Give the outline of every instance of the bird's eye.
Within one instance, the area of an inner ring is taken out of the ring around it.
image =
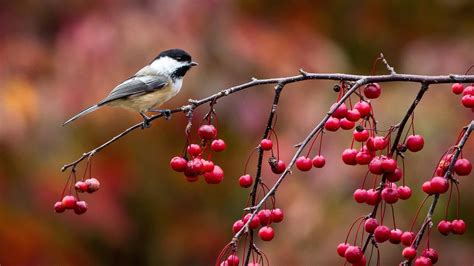
[[[177,57],[176,60],[180,61],[181,59],[181,57]]]

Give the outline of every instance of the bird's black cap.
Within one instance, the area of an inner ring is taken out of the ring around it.
[[[191,62],[192,60],[191,56],[185,51],[181,49],[169,49],[171,50],[166,50],[161,52],[154,60],[158,59],[162,57],[166,57],[167,56],[181,62]]]

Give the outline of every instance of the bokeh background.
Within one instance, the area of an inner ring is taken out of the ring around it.
[[[70,212],[59,215],[53,212],[52,206],[60,197],[68,174],[59,172],[62,166],[140,120],[138,115],[121,110],[104,108],[66,127],[60,126],[67,118],[104,97],[113,87],[152,59],[161,50],[178,47],[188,50],[200,65],[187,75],[182,93],[164,106],[170,108],[184,105],[188,98],[202,98],[224,88],[248,81],[252,76],[261,78],[294,75],[300,67],[312,72],[341,72],[369,74],[374,60],[381,51],[399,73],[434,74],[464,73],[473,62],[474,2],[467,0],[408,1],[243,1],[191,0],[163,1],[102,0],[40,1],[2,1],[0,9],[0,265],[212,265],[222,247],[231,239],[231,225],[241,214],[249,191],[237,186],[238,175],[242,174],[247,156],[261,136],[272,99],[272,86],[264,86],[245,91],[220,100],[216,107],[219,118],[219,135],[228,143],[228,149],[213,159],[224,168],[225,178],[222,184],[189,183],[168,167],[170,158],[180,153],[184,144],[186,119],[179,113],[169,121],[158,121],[148,130],[134,132],[96,155],[93,162],[93,175],[103,183],[99,193],[84,196],[89,205],[88,213],[79,217]],[[285,221],[275,227],[277,235],[271,243],[258,243],[273,265],[340,265],[344,262],[335,252],[336,245],[344,240],[350,223],[357,217],[368,213],[371,208],[353,203],[352,192],[361,181],[365,168],[341,165],[340,152],[351,144],[349,132],[338,132],[326,135],[323,146],[327,167],[307,173],[296,172],[284,182],[277,194],[278,206],[286,212]],[[403,229],[408,229],[422,196],[420,184],[430,177],[440,155],[453,144],[460,129],[473,118],[473,113],[460,105],[460,99],[446,86],[432,86],[416,112],[416,131],[425,136],[426,147],[422,152],[407,155],[407,181],[416,191],[412,200],[396,204],[397,223]],[[282,159],[290,160],[294,147],[322,117],[336,97],[331,82],[309,81],[287,86],[282,95],[277,124]],[[473,224],[474,184],[472,175],[461,179],[461,213],[468,225],[468,232],[463,236],[442,237],[437,233],[431,234],[432,246],[440,251],[440,265],[472,265],[474,244]],[[381,98],[373,102],[380,128],[386,128],[399,121],[418,89],[417,84],[384,84]],[[382,265],[397,265],[401,258],[401,247],[382,243],[381,256]],[[470,140],[463,155],[474,160],[474,141]],[[436,213],[436,222],[441,218],[446,200],[444,195]],[[276,177],[264,169],[265,182],[272,184]],[[206,108],[202,107],[195,115],[197,124]],[[375,73],[385,73],[386,69],[379,65]],[[251,161],[249,168],[254,171],[255,161]]]

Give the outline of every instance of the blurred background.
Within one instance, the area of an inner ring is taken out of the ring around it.
[[[207,185],[203,180],[189,184],[181,175],[170,170],[169,159],[180,153],[185,141],[184,131],[186,120],[182,114],[175,114],[170,121],[158,120],[146,131],[137,130],[96,155],[92,174],[103,183],[100,192],[82,197],[90,204],[87,213],[79,216],[71,212],[55,214],[51,205],[60,198],[68,173],[60,173],[60,168],[141,119],[138,115],[123,110],[106,108],[85,117],[66,127],[59,126],[69,117],[102,98],[117,84],[151,61],[161,50],[177,47],[187,50],[200,65],[186,76],[182,92],[163,107],[172,108],[185,104],[188,98],[202,98],[225,88],[249,81],[251,77],[261,78],[296,75],[299,67],[311,72],[338,72],[370,74],[374,60],[381,51],[399,73],[428,74],[464,73],[473,63],[474,2],[465,0],[409,1],[251,1],[182,0],[172,1],[92,0],[2,1],[0,12],[0,265],[212,265],[223,246],[232,239],[231,225],[240,217],[249,191],[238,186],[237,180],[244,170],[245,161],[263,133],[273,94],[272,85],[255,88],[222,99],[216,106],[219,119],[219,136],[227,141],[228,149],[212,159],[225,170],[225,180],[219,185]],[[366,168],[345,166],[340,159],[341,152],[350,145],[350,132],[326,134],[322,150],[328,163],[325,168],[304,173],[296,172],[287,178],[277,193],[278,206],[286,212],[285,222],[275,226],[276,236],[272,242],[257,244],[268,256],[272,265],[343,265],[343,260],[334,252],[337,244],[344,241],[347,230],[356,217],[367,214],[372,208],[352,201],[352,192],[361,182]],[[398,226],[408,230],[422,196],[420,186],[431,174],[440,156],[454,143],[461,128],[472,120],[473,113],[460,105],[460,97],[453,95],[448,85],[431,86],[416,112],[416,132],[425,136],[425,149],[418,153],[406,155],[407,183],[416,190],[412,199],[395,205]],[[281,157],[287,162],[294,152],[293,145],[300,142],[325,113],[338,96],[332,91],[333,82],[308,81],[287,86],[282,95],[276,128],[279,135]],[[461,178],[461,215],[469,225],[466,235],[444,237],[436,232],[431,235],[431,245],[440,252],[440,265],[472,265],[474,244],[473,224],[474,184],[471,176]],[[373,102],[380,128],[387,128],[400,120],[418,89],[418,84],[383,84],[382,96]],[[381,244],[381,265],[397,265],[401,259],[401,246]],[[463,155],[474,161],[474,141],[470,139]],[[444,195],[434,217],[436,222],[443,217],[446,200]],[[277,176],[270,174],[265,164],[264,177],[266,184],[272,184]],[[197,124],[207,108],[202,105],[195,116]],[[380,64],[374,73],[387,73]],[[248,167],[254,173],[254,159]],[[449,218],[455,219],[454,207]]]

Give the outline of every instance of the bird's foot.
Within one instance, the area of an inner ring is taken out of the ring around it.
[[[172,117],[171,116],[172,113],[170,109],[158,109],[156,110],[149,110],[149,112],[152,112],[161,113],[166,120],[168,120]]]
[[[142,112],[140,112],[140,114],[143,118],[143,122],[141,126],[142,128],[143,129],[152,127],[151,126],[151,119]]]

